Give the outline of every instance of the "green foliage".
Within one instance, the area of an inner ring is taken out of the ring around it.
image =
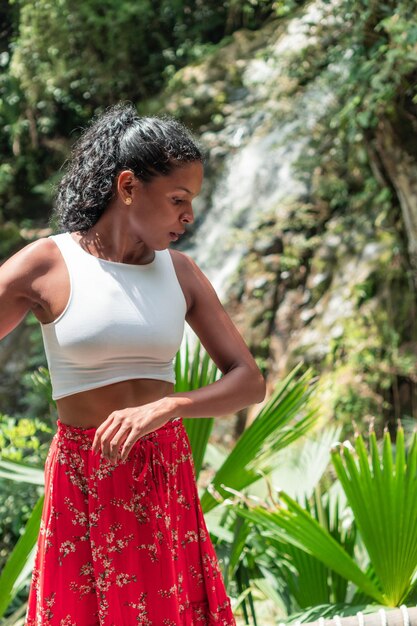
[[[24,418],[18,419],[0,413],[0,447],[2,458],[18,461],[24,460],[34,465],[41,465],[46,457],[48,447],[52,428],[43,421],[37,418],[31,419]]]
[[[280,507],[275,511],[266,511],[262,508],[255,508],[251,510],[239,509],[238,514],[259,524],[266,529],[279,540],[288,542],[297,548],[305,551],[345,578],[352,581],[368,595],[380,602],[384,602],[383,596],[376,585],[363,573],[355,562],[339,543],[330,534],[312,515],[294,500],[282,492],[281,497],[287,508]]]
[[[417,101],[415,74],[417,65],[416,45],[417,41],[417,21],[414,0],[384,0],[384,2],[368,2],[368,0],[344,0],[333,7],[334,22],[330,41],[328,36],[323,38],[327,45],[312,55],[310,50],[309,57],[317,60],[317,70],[339,63],[346,57],[350,60],[347,64],[348,75],[339,86],[338,95],[341,106],[332,119],[331,128],[343,128],[350,143],[355,144],[358,140],[358,130],[366,130],[375,128],[383,116],[407,119],[409,105]],[[293,67],[302,82],[304,78],[302,66],[298,65]],[[309,79],[313,78],[315,74],[310,74]]]
[[[209,511],[228,495],[228,489],[237,490],[245,488],[257,481],[261,475],[271,473],[276,453],[298,439],[313,427],[318,415],[318,408],[312,398],[315,386],[311,380],[311,370],[307,369],[297,380],[296,376],[304,363],[300,362],[285,378],[277,384],[269,400],[261,409],[249,427],[245,429],[232,451],[217,470],[210,489],[205,492],[200,501],[205,512]]]
[[[24,395],[20,404],[24,410],[31,414],[38,414],[50,418],[51,423],[55,421],[57,414],[56,405],[52,398],[52,385],[48,369],[44,366],[39,366],[34,371],[25,373],[22,382],[22,386],[24,390]],[[37,360],[33,359],[32,366],[36,364]],[[30,367],[31,363],[27,365]],[[41,343],[39,340],[38,345]]]
[[[270,536],[266,543],[272,546],[277,553],[281,555],[282,561],[279,565],[279,576],[284,580],[290,591],[293,602],[288,612],[293,613],[295,607],[306,608],[320,604],[343,603],[347,600],[347,581],[313,555],[293,544],[280,541]],[[329,498],[325,503],[316,495],[313,509],[307,499],[304,507],[315,520],[327,529],[332,537],[341,545],[348,554],[352,557],[356,536],[356,527],[355,523],[345,529],[340,518],[338,503],[336,501],[335,513],[331,515]]]
[[[12,222],[8,222],[0,228],[0,258],[5,258],[9,256],[13,253],[15,249],[22,247],[23,243],[18,226]],[[1,171],[0,174],[1,177]],[[1,190],[0,193],[1,196]]]
[[[10,66],[11,75],[19,80],[29,105],[37,109],[37,123],[42,133],[47,135],[56,128],[55,112],[61,108],[72,110],[79,115],[92,115],[93,108],[88,102],[107,104],[113,102],[115,89],[120,99],[143,96],[152,69],[153,51],[167,44],[162,32],[154,30],[151,26],[157,16],[149,1],[143,1],[134,3],[109,0],[98,2],[94,0],[76,5],[68,1],[58,2],[44,0],[34,3],[20,0],[20,11],[19,35]]]
[[[323,508],[318,498],[304,507],[284,492],[279,493],[280,501],[269,506],[264,503],[254,505],[245,497],[237,508],[235,502],[231,503],[236,514],[259,525],[268,535],[268,544],[276,553],[275,557],[280,563],[280,575],[288,578],[289,565],[294,566],[297,573],[294,581],[287,580],[300,607],[325,601],[346,602],[346,581],[353,583],[360,592],[351,597],[350,604],[357,604],[360,597],[366,601],[370,599],[385,606],[398,606],[409,598],[414,588],[417,569],[417,543],[415,533],[417,521],[417,433],[413,433],[408,450],[405,445],[403,428],[398,429],[394,453],[388,431],[384,436],[382,451],[379,450],[375,433],[371,432],[368,453],[362,435],[356,437],[355,448],[348,442],[335,446],[331,453],[333,465],[350,507],[369,560],[365,567],[360,567],[352,554],[356,532],[341,530],[339,525],[341,517],[337,514],[332,525],[329,509]],[[333,597],[324,597],[322,585],[330,585],[330,577],[322,575],[316,560],[339,575],[332,584]],[[298,588],[305,576],[306,589]],[[314,564],[314,580],[307,581],[312,574]]]
[[[29,571],[28,570],[28,560],[35,547],[40,528],[40,518],[45,497],[41,496],[37,501],[32,511],[28,521],[6,564],[1,573],[0,578],[0,588],[2,592],[0,596],[0,617],[4,615],[5,611],[16,594]]]
[[[75,128],[84,127],[94,113],[119,100],[129,100],[139,105],[146,99],[160,92],[177,70],[192,62],[198,61],[223,39],[241,27],[256,29],[273,13],[273,0],[215,1],[202,2],[179,0],[155,3],[148,0],[110,0],[76,3],[66,0],[55,2],[48,0],[13,0],[3,8],[5,29],[1,32],[0,67],[0,148],[3,157],[0,167],[0,221],[30,216],[43,224],[47,221],[53,187],[69,151],[69,139]],[[161,113],[162,103],[154,113]]]
[[[2,399],[4,410],[16,417],[22,417],[35,418],[41,415],[45,418],[50,418],[52,424],[56,417],[56,406],[52,399],[52,393],[49,373],[46,367],[46,359],[42,339],[41,328],[37,319],[31,311],[23,321],[19,330],[21,334],[21,339],[15,343],[15,349],[10,358],[16,366],[18,374],[11,369],[11,374],[4,372],[3,385],[3,392],[7,399],[7,407],[6,401]],[[18,385],[15,384],[17,379],[19,381]]]
[[[359,93],[349,99],[352,105],[341,111],[341,119],[348,125],[352,125],[352,117],[356,117],[358,125],[364,128],[375,127],[382,115],[398,115],[397,107],[401,107],[401,103],[410,97],[414,102],[417,95],[415,83],[412,77],[417,65],[417,55],[414,47],[417,42],[417,23],[415,10],[409,0],[400,2],[386,2],[375,5],[362,3],[353,17],[355,22],[361,8],[360,20],[356,23],[355,32],[356,46],[354,52],[354,62],[356,85],[359,85]],[[367,57],[365,63],[363,57],[364,51]],[[349,93],[353,95],[351,84]]]
[[[416,365],[416,358],[411,346],[403,345],[413,334],[414,322],[412,316],[414,305],[414,296],[407,283],[407,271],[402,264],[401,257],[392,248],[392,254],[380,255],[377,269],[369,274],[365,281],[355,285],[351,300],[358,314],[343,321],[343,333],[332,341],[332,349],[326,360],[329,367],[351,372],[352,383],[338,399],[336,409],[339,418],[350,424],[353,415],[373,415],[391,422],[401,416],[401,407],[396,396],[396,391],[399,377],[413,379]],[[359,372],[360,376],[356,385],[354,379]]]
[[[184,355],[179,350],[176,355],[175,366],[176,379],[175,388],[175,392],[181,392],[193,390],[211,384],[222,375],[206,351],[201,354],[201,342],[197,339],[193,354],[190,355],[189,343],[187,338],[185,344]],[[204,456],[215,418],[190,418],[184,419],[184,423],[191,445],[196,478],[197,480],[203,463]]]
[[[406,453],[403,430],[400,426],[397,432],[395,454],[392,448],[389,432],[384,434],[382,453],[379,452],[375,432],[370,432],[370,459],[361,436],[356,437],[355,454],[346,445],[332,452],[332,460],[339,479],[346,494],[378,581],[385,594],[385,603],[389,606],[399,606],[407,598],[413,587],[414,577],[417,571],[417,543],[415,530],[417,525],[417,432],[413,434],[409,449]]]
[[[50,443],[52,428],[38,418],[30,419],[25,418],[19,419],[13,418],[7,415],[0,415],[0,436],[1,464],[9,463],[11,467],[16,467],[16,464],[24,465],[30,474],[31,468],[41,471],[45,462]],[[34,489],[33,485],[28,485],[26,481],[19,484],[19,489],[16,488],[15,476],[11,470],[7,471],[0,469],[0,571],[13,547],[21,536],[22,532],[32,513],[33,509],[41,494],[41,487]]]
[[[365,615],[370,614],[374,614],[377,610],[382,609],[387,612],[387,608],[377,604],[356,604],[354,605],[342,603],[332,603],[330,604],[314,605],[302,611],[292,613],[284,622],[288,626],[299,623],[306,623],[318,621],[321,617],[326,620],[336,617],[355,617],[356,619],[359,612],[363,613]]]

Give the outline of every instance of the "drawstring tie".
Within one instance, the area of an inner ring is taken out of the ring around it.
[[[142,468],[139,474],[134,476],[136,481],[140,482],[144,479],[149,470],[151,471],[153,479],[157,485],[160,481],[158,475],[157,466],[160,466],[163,476],[162,484],[166,486],[169,472],[166,463],[166,461],[157,441],[145,440],[139,448],[139,451],[137,463],[142,462]]]

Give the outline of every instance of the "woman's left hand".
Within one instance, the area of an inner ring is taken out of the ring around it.
[[[120,450],[121,461],[125,460],[136,441],[145,435],[156,430],[168,422],[172,415],[162,408],[163,406],[163,399],[136,407],[130,407],[120,410],[113,411],[103,423],[97,428],[92,446],[92,451],[98,454],[100,447],[104,457],[115,463]]]

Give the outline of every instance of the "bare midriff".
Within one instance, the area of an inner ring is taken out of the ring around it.
[[[106,420],[113,411],[139,406],[155,401],[174,392],[174,384],[166,381],[153,379],[133,379],[114,383],[90,390],[74,394],[56,400],[59,418],[62,423],[83,428],[97,427]]]

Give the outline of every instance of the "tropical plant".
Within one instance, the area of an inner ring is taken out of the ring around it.
[[[375,432],[370,432],[369,455],[362,436],[357,433],[355,448],[348,442],[335,446],[331,452],[333,467],[345,494],[358,530],[356,552],[360,544],[364,549],[366,558],[361,567],[356,563],[362,559],[357,554],[355,559],[352,548],[353,535],[336,533],[329,526],[329,514],[319,514],[316,499],[314,515],[310,506],[304,507],[284,492],[278,492],[279,502],[269,506],[264,503],[254,505],[246,495],[237,494],[239,502],[233,502],[232,509],[237,516],[253,523],[267,535],[269,544],[279,562],[283,561],[282,554],[294,567],[300,583],[313,564],[317,575],[317,560],[331,573],[331,579],[338,580],[332,600],[341,603],[346,602],[344,589],[347,581],[357,591],[346,601],[358,611],[364,603],[395,607],[408,600],[415,588],[417,569],[417,539],[415,531],[417,524],[417,433],[413,434],[407,452],[405,444],[403,428],[398,427],[394,454],[388,431],[384,433],[382,453],[379,452]],[[325,578],[316,576],[309,584],[312,591]],[[299,606],[303,607],[305,601],[295,586],[292,591],[298,595]],[[334,610],[340,611],[340,604]]]
[[[258,614],[261,624],[267,611],[275,610],[281,614],[290,614],[300,606],[306,606],[309,599],[314,603],[323,602],[324,597],[336,600],[345,592],[345,581],[330,573],[321,562],[294,546],[281,542],[264,528],[248,520],[230,515],[228,522],[229,538],[225,537],[223,543],[233,543],[225,573],[225,579],[233,581],[239,598],[236,607],[241,603],[245,619],[249,619],[248,612],[252,613],[253,624],[257,624]],[[338,511],[344,508],[343,494],[334,489],[335,484],[320,498],[320,490],[332,482],[326,471],[330,461],[330,445],[339,438],[341,426],[332,425],[307,435],[278,453],[273,460],[274,470],[246,489],[245,496],[234,490],[229,491],[254,502],[262,503],[270,501],[275,505],[274,484],[284,488],[295,497],[308,502],[310,498],[317,502],[314,507],[316,517],[321,520],[329,519],[326,524],[334,535],[343,535],[348,546],[349,534],[353,534],[354,528],[346,527],[346,519],[339,519]],[[225,527],[221,536],[225,536]],[[328,584],[324,585],[325,577]]]
[[[291,601],[287,605],[289,614],[294,611],[294,599],[296,606],[304,609],[311,606],[327,604],[341,604],[346,602],[348,581],[326,565],[314,555],[308,553],[303,549],[293,544],[279,540],[275,537],[270,537],[265,543],[273,546],[276,553],[281,555],[280,561],[271,561],[272,568],[277,563],[278,576],[285,582]],[[330,499],[326,498],[324,503],[319,494],[315,493],[312,506],[306,500],[304,508],[319,524],[326,528],[329,533],[344,549],[351,557],[353,553],[357,530],[354,522],[344,529],[340,515],[339,505],[337,499],[333,506]]]
[[[2,416],[1,432],[0,436],[2,453],[2,457],[8,456],[0,460],[0,480],[4,481],[18,483],[21,488],[17,491],[15,486],[12,502],[16,506],[21,506],[25,499],[30,501],[28,505],[32,506],[33,498],[44,487],[44,474],[42,468],[35,465],[46,455],[45,443],[40,441],[40,437],[35,435],[50,435],[50,427],[38,419],[32,421],[25,419],[18,420],[17,425],[11,417]],[[32,568],[32,560],[37,537],[39,532],[41,514],[44,496],[42,495],[34,502],[34,506],[25,522],[23,529],[7,561],[1,571],[0,580],[0,616],[4,615],[5,610],[24,584]],[[14,511],[17,522],[20,527],[22,520],[22,511]],[[25,459],[22,458],[22,447],[25,452]],[[32,488],[33,494],[28,492]]]
[[[380,459],[375,432],[370,433],[371,458],[369,462],[363,439],[359,435],[356,439],[356,454],[359,465],[356,464],[352,451],[346,446],[340,446],[332,452],[332,460],[353,512],[377,580],[384,595],[384,604],[391,606],[398,606],[405,601],[413,588],[417,569],[417,432],[413,433],[408,453],[406,453],[403,428],[399,427],[397,431],[395,453],[393,453],[390,436],[387,429],[384,434],[382,455]]]
[[[14,548],[0,576],[0,618],[4,615],[7,608],[14,597],[26,580],[31,571],[30,558],[36,545],[40,527],[40,520],[43,506],[44,496],[40,496],[25,527],[24,531]]]
[[[208,511],[215,506],[217,502],[229,496],[229,492],[222,487],[222,483],[233,489],[242,489],[257,481],[262,476],[271,472],[274,468],[274,460],[277,453],[298,439],[310,429],[316,421],[319,408],[313,405],[312,396],[315,386],[311,384],[311,370],[309,369],[296,380],[297,375],[303,363],[301,361],[283,380],[278,383],[268,401],[262,408],[249,427],[245,430],[228,456],[217,470],[210,487],[202,496],[202,505],[204,510]]]
[[[176,356],[175,367],[175,374],[176,378],[175,389],[176,392],[182,392],[194,390],[210,384],[220,377],[220,372],[205,350],[201,355],[201,341],[196,341],[192,357],[190,351],[190,347],[188,337],[186,337],[183,353],[179,350]],[[209,438],[214,424],[214,418],[207,418],[201,419],[191,418],[187,418],[183,420],[190,441],[197,480],[202,466]]]
[[[311,381],[311,370],[309,369],[297,379],[297,374],[302,365],[301,361],[286,378],[278,383],[270,398],[241,436],[230,453],[221,461],[218,454],[215,474],[201,497],[202,508],[205,513],[212,511],[219,503],[226,504],[229,495],[254,486],[263,477],[268,477],[275,468],[278,454],[302,437],[316,422],[319,413],[313,399],[315,386]],[[255,609],[249,580],[257,579],[259,587],[277,601],[276,583],[268,584],[266,570],[261,571],[250,537],[253,525],[249,521],[235,519],[229,505],[222,512],[216,526],[210,519],[210,532],[219,539],[216,547],[219,555],[225,560],[224,579],[227,586],[233,580],[238,595],[235,610],[242,604],[245,619],[248,619],[247,602],[256,625]],[[264,539],[261,535],[258,539],[260,545],[264,545]]]

